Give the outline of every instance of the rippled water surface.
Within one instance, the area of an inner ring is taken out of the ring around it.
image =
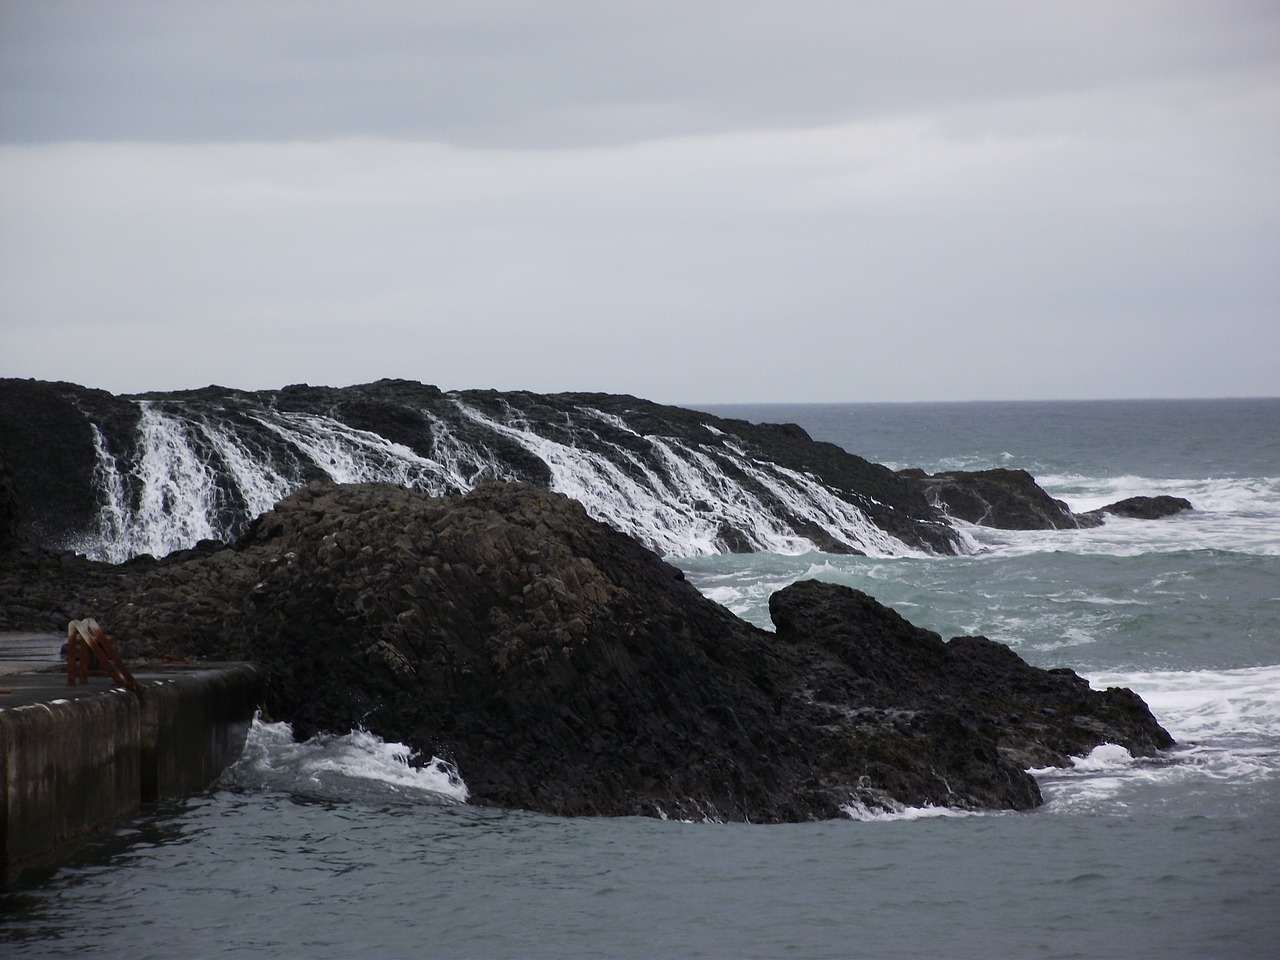
[[[1274,798],[1255,809],[1237,809],[1228,795],[1186,801],[1158,791],[1090,800],[1055,812],[764,827],[623,820],[570,820],[409,800],[312,800],[280,793],[219,793],[154,812],[48,884],[5,899],[21,916],[4,924],[12,955],[72,955],[125,951],[131,956],[996,956],[1269,956],[1280,934],[1275,871],[1280,852],[1273,830],[1259,834],[1255,819],[1280,816]]]

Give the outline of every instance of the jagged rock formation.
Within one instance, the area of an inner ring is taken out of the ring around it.
[[[1008,529],[1056,529],[1098,525],[1106,514],[1153,516],[1130,505],[1077,515],[1043,491],[1025,471],[892,472],[825,442],[815,442],[795,424],[754,424],[617,395],[444,392],[429,385],[391,380],[345,388],[290,386],[277,391],[246,392],[217,387],[124,397],[65,383],[0,379],[0,552],[18,543],[115,561],[191,548],[201,540],[233,541],[263,510],[313,480],[392,482],[434,495],[464,492],[487,479],[527,482],[574,496],[589,513],[669,556],[723,552],[954,553],[961,542],[947,517]]]
[[[1193,507],[1188,500],[1171,496],[1133,497],[1088,512],[1076,513],[1063,501],[1051,497],[1027,471],[1003,468],[975,471],[948,471],[931,475],[914,468],[897,472],[899,476],[917,485],[929,501],[948,516],[975,524],[1000,529],[1023,530],[1090,528],[1103,524],[1107,515],[1141,519],[1158,519]]]
[[[527,484],[487,484],[462,497],[430,498],[394,486],[314,483],[256,521],[236,546],[162,565],[140,564],[103,621],[128,656],[171,654],[260,660],[270,668],[270,710],[301,734],[359,726],[456,762],[476,801],[567,814],[642,814],[776,822],[838,816],[842,804],[924,804],[1027,809],[1041,798],[1025,766],[1057,763],[1109,740],[1143,756],[1172,743],[1138,698],[1125,691],[1094,692],[1074,673],[1033,669],[1006,648],[977,637],[942,642],[861,594],[830,584],[800,583],[777,593],[771,603],[777,636],[752,627],[697,592],[677,570],[629,538],[587,516],[580,504]]]
[[[1100,525],[1101,518],[1082,517],[1073,513],[1065,502],[1050,497],[1026,470],[998,468],[979,471],[949,471],[930,475],[918,469],[900,471],[899,475],[917,484],[931,502],[952,517],[980,525],[1009,530],[1066,529]]]
[[[1162,495],[1153,497],[1143,496],[1132,497],[1110,504],[1084,515],[1102,517],[1107,514],[1128,518],[1149,520],[1162,518],[1193,509],[1191,502],[1185,498]]]
[[[261,512],[313,480],[393,482],[432,495],[463,493],[487,479],[526,482],[575,497],[595,516],[669,556],[760,550],[886,554],[955,552],[959,541],[954,530],[913,484],[832,444],[815,442],[796,425],[752,424],[624,396],[481,391],[443,392],[432,386],[393,379],[341,389],[300,385],[253,393],[219,387],[121,397],[64,383],[0,379],[0,449],[18,505],[19,533],[29,542],[117,561],[145,553],[160,556],[210,538],[230,542]]]
[[[1019,769],[1065,764],[1068,756],[1082,755],[1101,742],[1123,742],[1136,754],[1147,755],[1172,744],[1163,730],[1145,723],[1147,708],[1132,691],[1114,688],[1101,692],[1093,691],[1086,680],[1067,669],[1044,670],[1027,664],[1009,647],[980,636],[956,637],[944,643],[938,634],[916,627],[863,592],[809,580],[794,584],[770,597],[770,612],[781,641],[815,644],[835,658],[843,683],[834,686],[830,675],[817,670],[805,684],[818,700],[828,702],[834,712],[851,702],[865,704],[864,710],[941,714],[957,719],[994,741],[1001,755],[1013,760]]]

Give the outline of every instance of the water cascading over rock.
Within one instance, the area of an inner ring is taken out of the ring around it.
[[[44,545],[117,562],[142,554],[161,556],[208,539],[233,541],[253,518],[312,480],[393,483],[431,495],[462,493],[489,479],[527,482],[574,497],[594,516],[670,557],[749,551],[861,553],[882,556],[957,552],[963,540],[913,483],[829,443],[816,442],[795,425],[752,424],[624,396],[480,391],[445,392],[423,384],[394,380],[340,389],[300,385],[256,393],[220,388],[121,397],[68,384],[0,380],[0,451],[5,451],[26,535]]]

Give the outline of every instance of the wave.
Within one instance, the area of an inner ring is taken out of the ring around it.
[[[1129,475],[1105,477],[1061,474],[1038,477],[1039,484],[1053,497],[1063,500],[1075,513],[1087,512],[1130,497],[1163,495],[1186,498],[1194,509],[1155,521],[1109,516],[1100,527],[1053,531],[1020,531],[998,530],[957,522],[957,527],[977,545],[976,553],[1014,556],[1040,552],[1058,552],[1118,556],[1202,550],[1215,550],[1265,556],[1280,556],[1280,477],[1248,477],[1189,479],[1154,478]]]
[[[1092,672],[1088,676],[1093,687],[1125,686],[1132,689],[1144,699],[1174,737],[1182,742],[1223,741],[1228,739],[1240,742],[1280,742],[1280,664],[1223,670],[1168,670],[1133,672],[1106,671]]]
[[[850,819],[863,822],[892,822],[928,819],[982,816],[984,812],[948,807],[929,806],[921,807],[908,806],[896,803],[887,808],[871,807],[857,800],[852,800],[840,806],[840,810]]]
[[[1123,746],[1105,743],[1086,756],[1074,758],[1072,768],[1043,768],[1030,771],[1040,781],[1050,812],[1095,814],[1128,813],[1139,805],[1156,805],[1176,796],[1184,806],[1194,804],[1197,793],[1237,792],[1244,799],[1243,806],[1259,791],[1270,792],[1280,775],[1280,664],[1231,670],[1101,672],[1089,675],[1093,687],[1126,686],[1138,693],[1179,744],[1159,758],[1133,758]]]
[[[286,722],[270,723],[254,718],[240,759],[221,776],[220,785],[227,788],[268,792],[281,792],[309,799],[383,801],[390,799],[441,803],[462,803],[468,799],[468,788],[455,766],[437,757],[420,764],[414,751],[402,743],[388,743],[361,729],[341,736],[322,733],[303,742],[295,742],[292,727]]]

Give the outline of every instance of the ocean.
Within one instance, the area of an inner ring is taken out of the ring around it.
[[[973,814],[938,808],[872,812],[850,807],[848,819],[801,825],[691,823],[639,818],[569,819],[473,806],[444,770],[409,766],[405,749],[358,731],[296,744],[283,724],[255,723],[243,759],[203,796],[150,808],[47,879],[0,895],[0,942],[5,956],[215,957],[1275,957],[1280,946],[1280,399],[1019,403],[723,406],[704,408],[720,416],[800,423],[815,437],[892,467],[938,469],[1023,468],[1077,511],[1138,494],[1186,496],[1195,511],[1156,521],[1116,519],[1089,530],[1014,532],[964,526],[965,555],[875,557],[770,553],[673,558],[704,594],[766,627],[769,593],[794,580],[813,577],[856,586],[944,637],[977,632],[1008,644],[1037,666],[1070,666],[1097,686],[1124,685],[1138,691],[1180,745],[1158,760],[1135,760],[1119,747],[1102,746],[1069,769],[1036,771],[1047,803],[1035,812]]]

